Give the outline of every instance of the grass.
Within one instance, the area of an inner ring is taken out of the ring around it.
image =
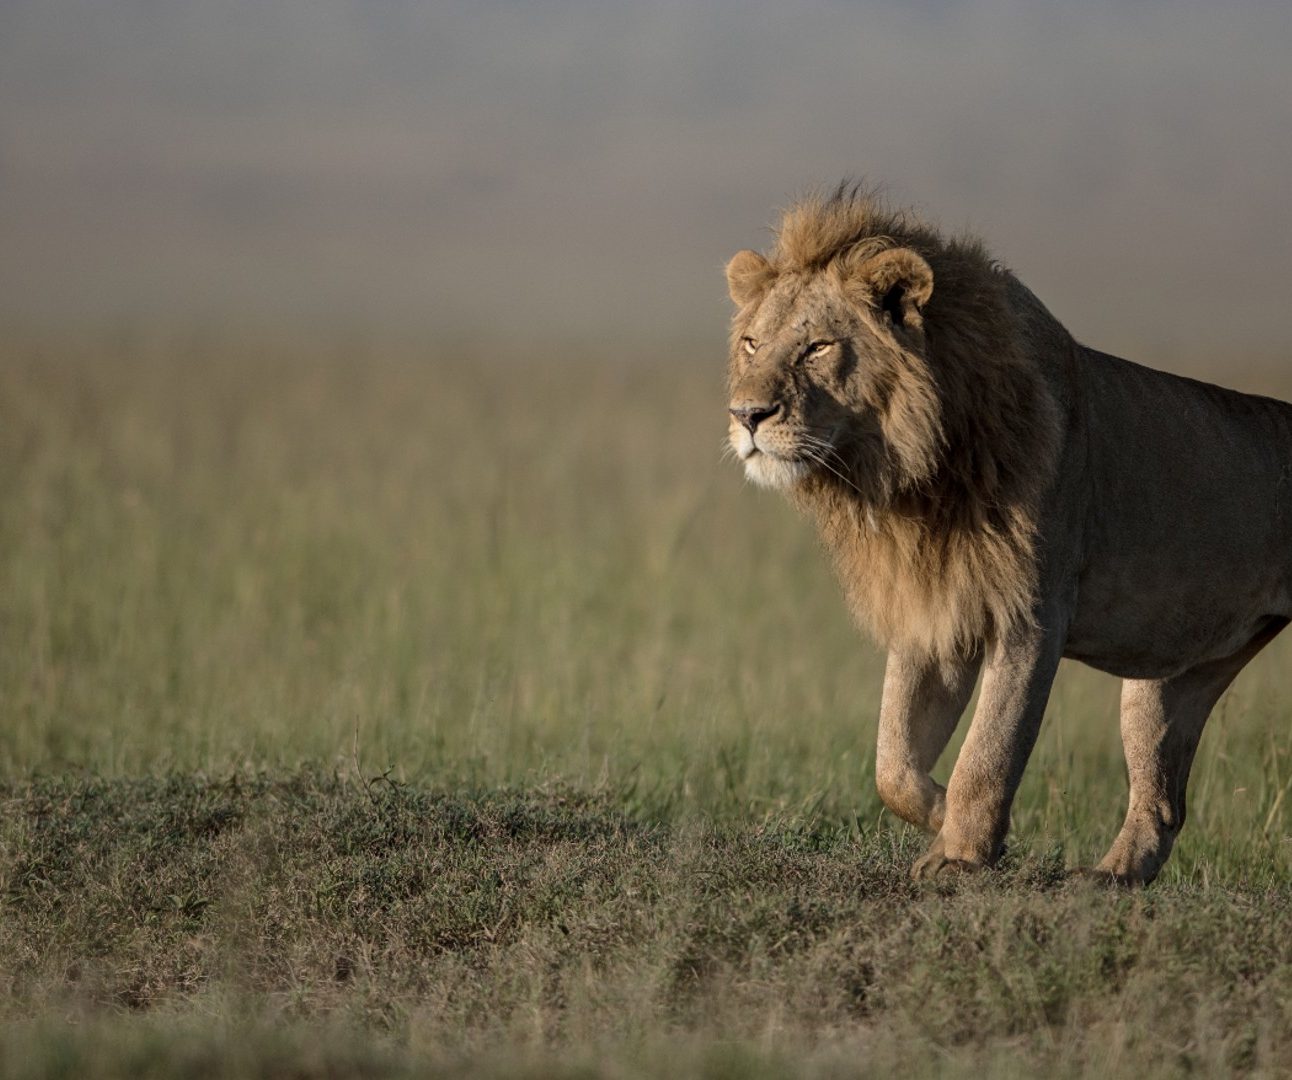
[[[917,887],[906,876],[916,839],[906,832],[785,823],[775,826],[662,825],[623,813],[618,794],[549,789],[451,794],[307,771],[220,779],[38,780],[5,790],[0,951],[10,1075],[76,1075],[105,1063],[121,1075],[275,1075],[288,1061],[295,1076],[530,1071],[538,1075],[781,1075],[887,1075],[900,1066],[968,1074],[987,1064],[1060,1073],[1264,1070],[1292,1068],[1292,887],[1166,887],[1139,894],[1109,893],[1069,882],[1055,853],[1017,857],[991,879],[940,889]]]
[[[598,1075],[615,1076],[1032,1072],[1280,1072],[1292,1065],[1289,967],[1288,642],[1276,641],[1227,694],[1203,739],[1191,788],[1191,820],[1159,884],[1143,895],[1106,895],[1066,884],[1062,866],[1097,859],[1118,828],[1126,796],[1111,679],[1065,668],[1016,807],[1010,865],[957,889],[915,889],[904,874],[923,841],[884,813],[873,792],[872,755],[882,658],[852,630],[808,526],[721,462],[721,349],[645,364],[567,353],[511,365],[457,352],[146,335],[82,342],[12,337],[0,350],[0,880],[0,1066],[7,1075]]]

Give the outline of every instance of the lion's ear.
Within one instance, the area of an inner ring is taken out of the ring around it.
[[[726,265],[726,275],[730,296],[737,306],[742,307],[757,299],[767,290],[775,276],[775,272],[768,260],[755,251],[746,249],[739,252]]]
[[[921,326],[923,310],[933,291],[933,272],[927,261],[913,250],[906,247],[886,250],[866,260],[854,270],[855,278],[863,283],[876,305],[896,326],[915,327]]]

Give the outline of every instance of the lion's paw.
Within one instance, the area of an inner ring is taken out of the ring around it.
[[[911,875],[914,880],[928,881],[940,877],[944,879],[974,874],[984,869],[986,865],[967,860],[947,857],[939,844],[935,844],[928,852],[914,863],[911,870]]]

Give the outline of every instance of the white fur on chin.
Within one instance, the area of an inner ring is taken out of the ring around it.
[[[764,452],[755,452],[744,459],[747,479],[759,486],[770,488],[786,488],[803,478],[807,471],[807,466],[801,461],[773,457]]]

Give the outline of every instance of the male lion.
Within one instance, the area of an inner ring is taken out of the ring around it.
[[[876,771],[879,794],[892,812],[936,835],[912,871],[916,877],[992,865],[1002,850],[1010,811],[1061,656],[1071,657],[1123,678],[1121,729],[1131,787],[1123,828],[1094,872],[1118,883],[1148,883],[1158,874],[1183,823],[1189,769],[1208,713],[1238,671],[1292,619],[1292,406],[1145,368],[1080,345],[1021,283],[972,240],[949,240],[908,212],[892,212],[858,189],[840,188],[832,197],[807,199],[785,213],[769,256],[742,250],[726,267],[734,315],[730,355],[730,441],[752,481],[781,489],[816,520],[854,614],[889,650],[879,725]],[[946,789],[929,775],[969,699],[980,669],[985,669],[979,703]]]

